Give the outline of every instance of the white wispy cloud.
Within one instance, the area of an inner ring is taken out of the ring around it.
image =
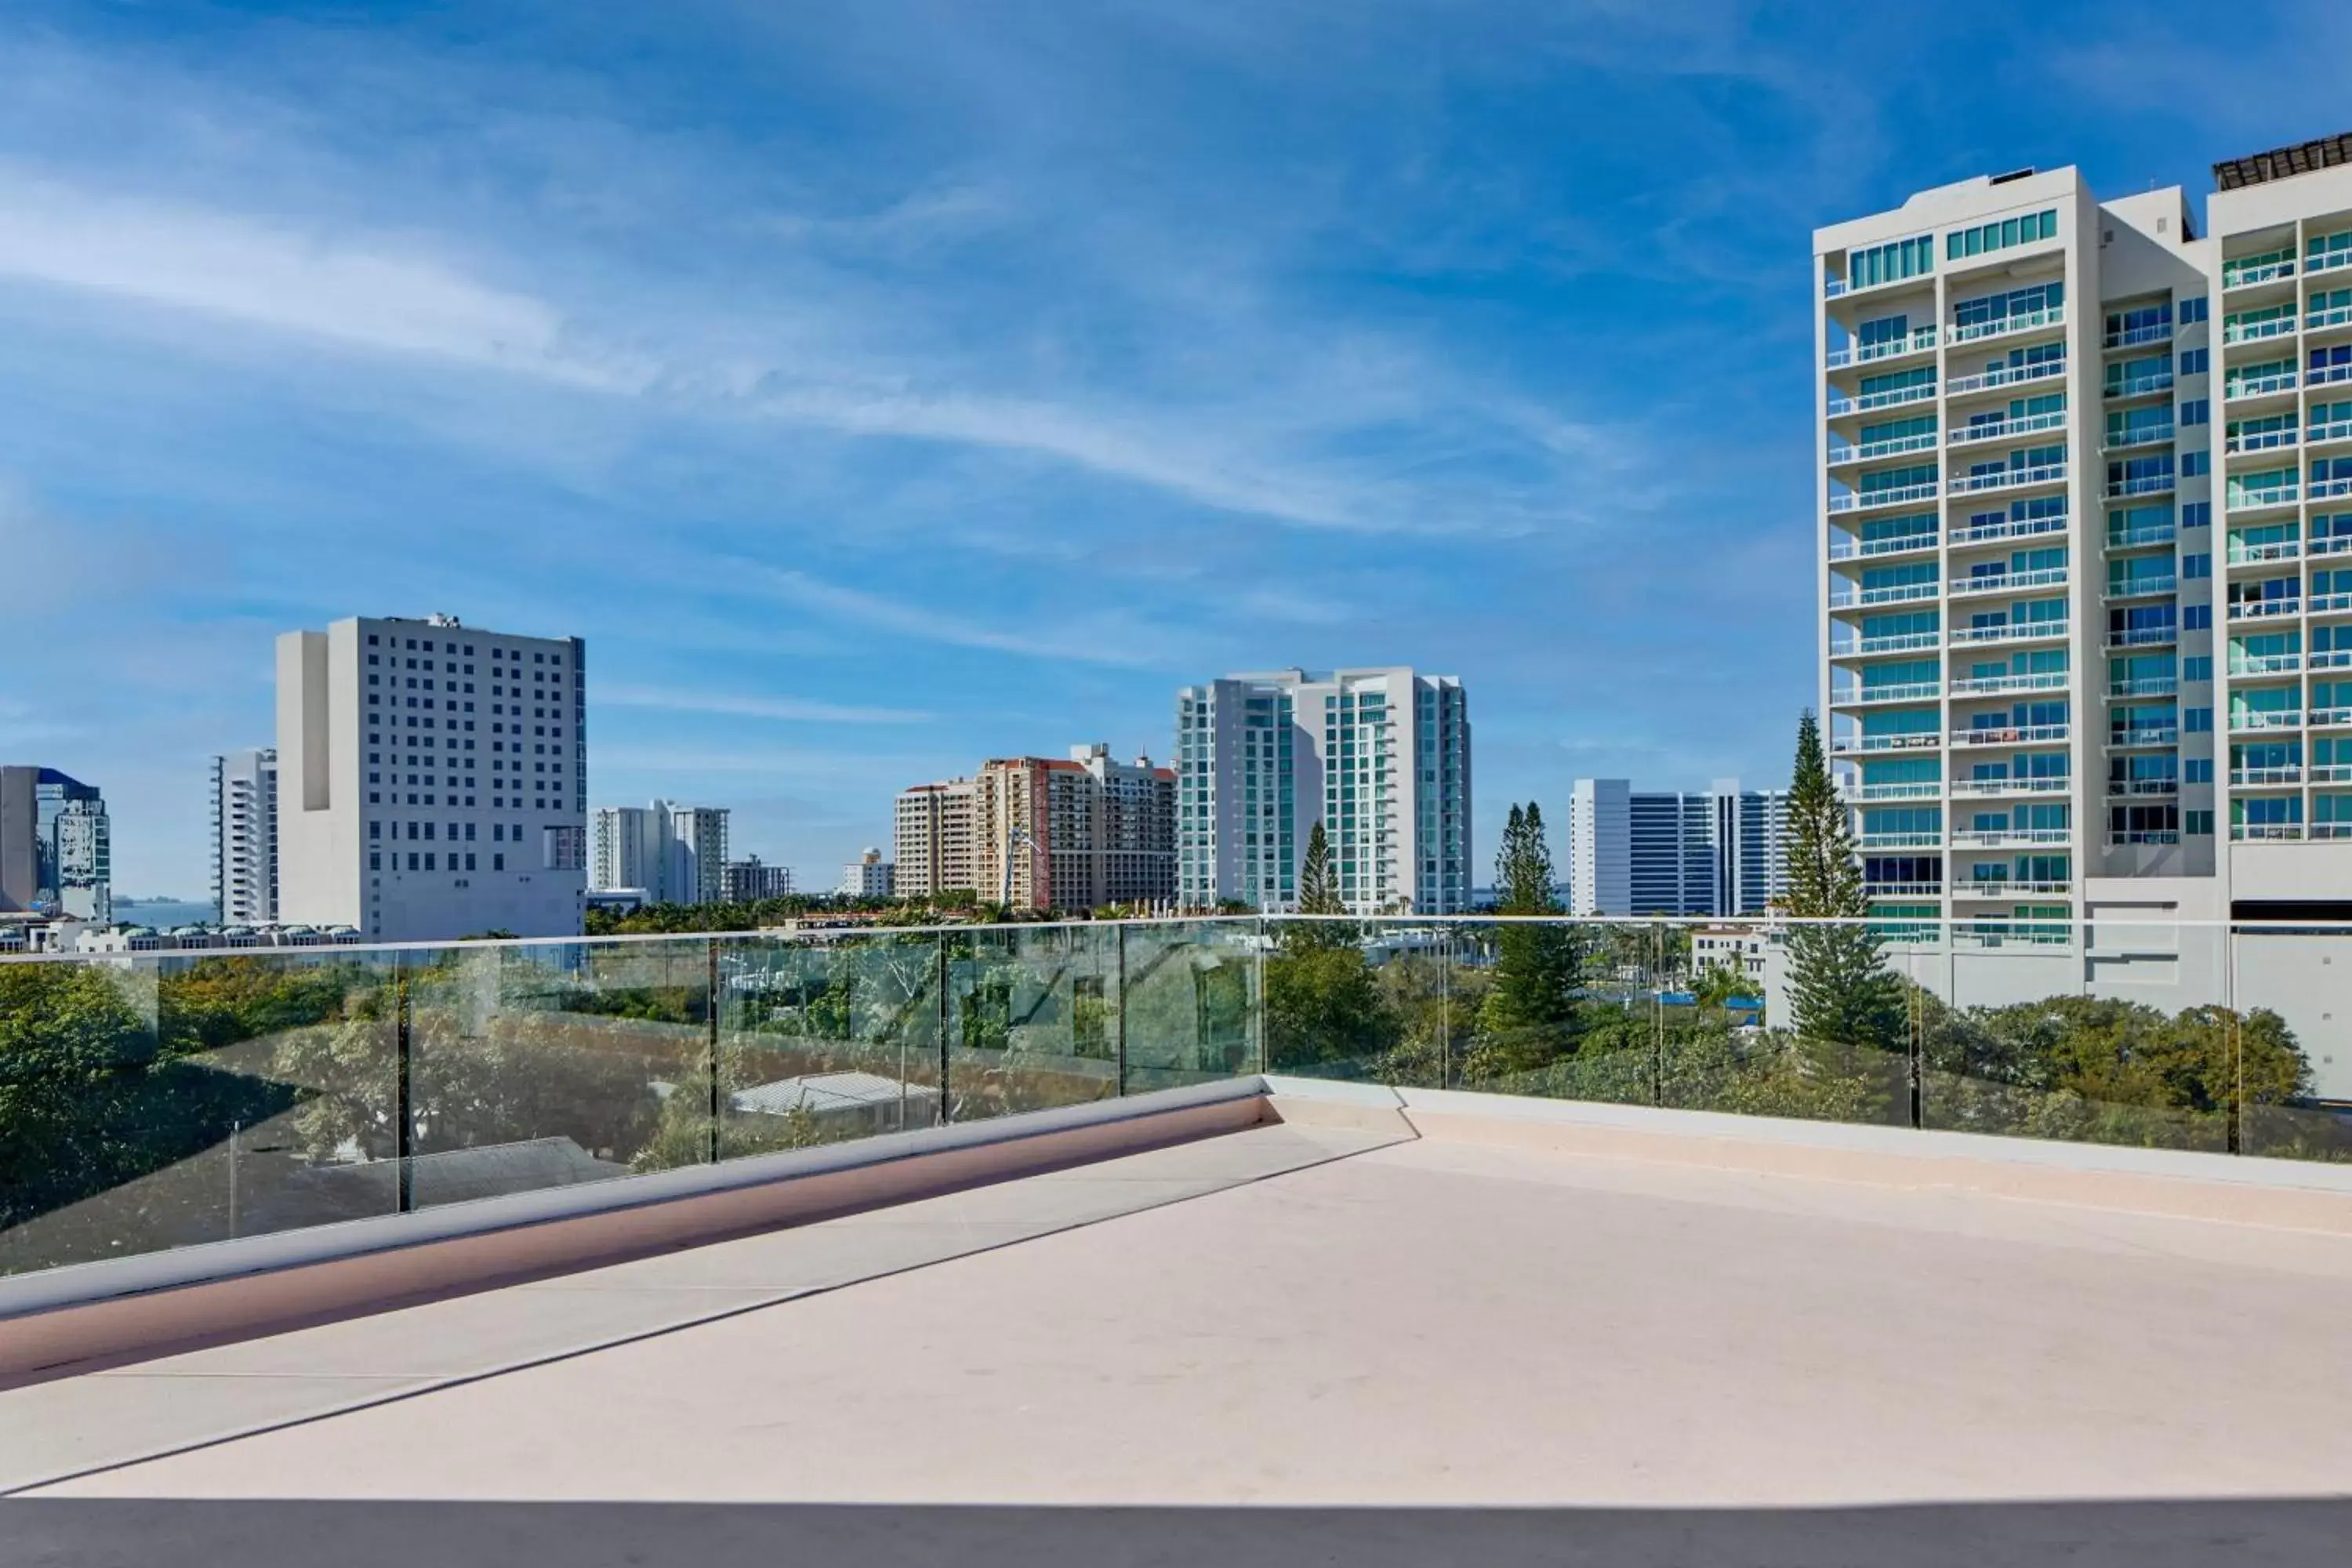
[[[928,721],[936,716],[924,710],[883,707],[849,705],[799,698],[724,694],[696,689],[631,685],[599,686],[593,696],[596,704],[654,710],[808,722],[874,725],[912,724]]]
[[[772,568],[749,561],[732,563],[737,584],[845,625],[949,646],[1027,657],[1138,668],[1162,668],[1170,664],[1169,638],[1139,619],[1108,624],[1061,615],[1039,623],[1038,630],[1013,630],[907,598],[879,595],[818,579],[802,571]],[[1042,629],[1047,625],[1066,628],[1057,632]]]

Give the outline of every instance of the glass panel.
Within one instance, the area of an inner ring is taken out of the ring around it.
[[[410,1102],[414,1155],[407,1179],[409,1205],[419,1207],[601,1180],[707,1161],[709,1156],[709,976],[714,944],[699,940],[470,946],[403,955],[410,1022]]]
[[[2232,1006],[2228,1010],[2242,1093],[2242,1152],[2272,1158],[2352,1162],[2352,932],[2338,926],[2239,925],[2231,932]]]
[[[1125,1035],[1125,1091],[1139,1093],[1256,1071],[1261,1061],[1260,1007],[1262,967],[1273,938],[1265,924],[1253,918],[1218,921],[1151,922],[1119,926],[1124,951],[1119,1013]]]
[[[940,1118],[941,937],[932,932],[816,933],[805,938],[731,939],[719,943],[721,1079],[718,1102],[722,1159],[933,1126]]]
[[[1113,1003],[1117,993],[1118,926],[1107,923],[982,929],[948,936],[950,1121],[961,1121],[1105,1099],[1118,1094],[1118,1066]]]
[[[96,1259],[391,1212],[395,1203],[394,1100],[396,1018],[394,957],[324,951],[191,956],[166,954],[0,963],[0,1274]]]
[[[1395,920],[1335,921],[1292,917],[1270,919],[1264,972],[1267,1072],[1434,1088],[1448,1082],[1456,1030],[1466,1023],[1466,1009],[1457,1007],[1452,986],[1454,931],[1447,924]]]

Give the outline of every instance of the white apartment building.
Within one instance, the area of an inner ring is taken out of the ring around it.
[[[1566,865],[1569,911],[1575,915],[1722,917],[1761,914],[1787,888],[1788,792],[1743,790],[1737,779],[1717,780],[1706,792],[1635,792],[1625,779],[1574,780],[1570,794]]]
[[[845,865],[836,890],[839,896],[856,898],[881,898],[890,896],[893,890],[893,864],[884,858],[880,848],[868,847],[858,860]]]
[[[580,932],[586,876],[586,811],[584,643],[467,628],[453,616],[346,618],[321,631],[289,631],[277,640],[280,921],[324,928],[349,927],[376,941],[433,941],[498,929],[532,937]]]
[[[792,868],[763,864],[757,855],[750,855],[739,861],[730,861],[722,868],[720,899],[727,903],[747,903],[791,896],[794,890]]]
[[[1466,912],[1471,893],[1470,731],[1465,689],[1454,677],[1423,677],[1406,667],[1374,667],[1312,675],[1301,669],[1237,675],[1181,690],[1177,705],[1177,808],[1178,900],[1196,910],[1234,900],[1273,912],[1297,909],[1298,875],[1313,825],[1324,823],[1343,900],[1352,912]]]
[[[2218,164],[2202,233],[2179,187],[2100,201],[2074,169],[1977,178],[1916,194],[1896,210],[1817,230],[1822,710],[1835,768],[1852,802],[1874,910],[1958,920],[1963,949],[2051,942],[2065,951],[1983,972],[1979,1000],[2089,986],[2174,1006],[2218,998],[2218,944],[2124,929],[2122,921],[2352,916],[2352,137],[2339,136]],[[2078,952],[2066,928],[2021,922],[2093,921]],[[2315,1001],[2298,1033],[2322,1033],[2327,1005]]]
[[[691,904],[719,900],[724,891],[730,816],[728,808],[688,806],[656,799],[646,806],[598,807],[592,817],[591,888],[599,891],[632,889],[643,892],[648,903]]]
[[[213,834],[212,890],[215,922],[225,925],[268,925],[278,921],[278,852],[277,810],[277,750],[261,746],[214,756],[210,791]]]

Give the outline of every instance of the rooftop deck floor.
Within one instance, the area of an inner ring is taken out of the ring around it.
[[[1271,1127],[885,1211],[0,1394],[0,1463],[44,1498],[1180,1507],[1199,1525],[1224,1509],[1840,1510],[1869,1505],[2197,1500],[2328,1500],[2352,1488],[2352,1237],[1991,1197],[1314,1128]],[[2340,1542],[2347,1516],[2309,1502],[2255,1510]]]

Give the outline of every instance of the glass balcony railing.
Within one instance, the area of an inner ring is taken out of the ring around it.
[[[1954,780],[1951,792],[1956,798],[1996,798],[2004,796],[2064,795],[2071,791],[2071,782],[2066,777],[2036,777],[1962,778]]]
[[[1832,542],[1827,557],[1832,562],[1883,557],[1935,550],[1939,544],[1939,536],[1930,531],[1894,537],[1871,540],[1839,539]]]
[[[2068,530],[2070,519],[2063,515],[2006,520],[2000,522],[1960,527],[1950,531],[1949,541],[1955,547],[2064,532]]]
[[[1947,342],[1957,345],[2050,329],[2063,325],[2066,319],[2064,307],[2061,305],[2042,310],[2021,312],[1987,321],[1952,326],[1948,331]]]
[[[2011,828],[1993,830],[1969,830],[1954,832],[1950,841],[1954,847],[1979,850],[2067,844],[2073,840],[2073,831],[2068,828]]]
[[[2231,838],[2239,841],[2285,841],[2299,840],[2304,837],[2304,828],[2301,823],[2239,823],[2231,826]]]
[[[2352,325],[2352,306],[2338,306],[2308,313],[2304,323],[2306,331],[2318,331]]]
[[[2224,321],[2222,338],[2224,342],[2230,344],[2264,341],[2292,334],[2296,331],[2295,318],[2292,312],[2253,320],[2229,320]]]
[[[2109,696],[2116,698],[2144,698],[2175,695],[2179,688],[2178,677],[2166,675],[2132,678],[2110,682],[2107,689]]]
[[[1862,802],[1881,802],[1901,800],[1930,800],[1939,797],[1943,786],[1937,782],[1899,782],[1858,784],[1849,792],[1853,799]]]
[[[2054,618],[2047,621],[2016,621],[1987,626],[1955,627],[1950,634],[1950,641],[1956,645],[1971,645],[2064,638],[2068,634],[2068,623],[2063,619]]]
[[[2172,444],[2177,434],[2172,424],[2167,422],[2113,428],[2106,432],[2102,447],[2109,451],[2127,450]]]
[[[2179,639],[2178,624],[2166,624],[2110,629],[2106,644],[2111,647],[2133,647],[2163,646],[2175,643]]]
[[[1934,327],[1923,327],[1899,337],[1870,343],[1857,343],[1828,351],[1825,363],[1828,368],[1834,369],[1884,361],[1935,350],[1938,345],[1938,336]]]
[[[1831,591],[1828,603],[1831,609],[1840,610],[1935,599],[1937,595],[1937,584],[1932,581],[1872,588],[1835,587]]]
[[[2176,475],[2169,471],[2133,476],[2106,482],[2104,493],[2109,500],[2171,493],[2178,488]]]
[[[2258,487],[2231,487],[2227,493],[2225,507],[2229,512],[2251,511],[2296,504],[2300,498],[2300,487],[2293,482]]]
[[[1935,449],[1939,438],[1931,431],[1889,439],[1850,446],[1832,446],[1828,452],[1828,463],[1840,466],[1882,459],[1912,452]]]
[[[1948,737],[1954,747],[2001,747],[2057,742],[2068,740],[2072,727],[2064,723],[2019,726],[2015,725],[1982,726],[1953,730]]]
[[[2226,618],[2231,621],[2255,621],[2297,616],[2302,613],[2302,601],[2298,598],[2231,601],[2228,605]]]
[[[1936,648],[1941,645],[1942,636],[1939,632],[1927,631],[1896,634],[1874,637],[1864,637],[1832,645],[1832,658],[1866,657]]]
[[[1833,705],[1847,706],[1903,703],[1934,700],[1941,694],[1940,682],[1927,681],[1891,685],[1854,687],[1833,692],[1832,698]]]
[[[1832,513],[1874,510],[1933,500],[1938,495],[1938,486],[1935,481],[1881,489],[1842,492],[1830,496],[1829,508]]]
[[[2135,777],[2108,780],[2106,794],[2110,798],[2171,797],[2179,795],[2180,784],[2178,777]]]
[[[2103,334],[2103,347],[2111,350],[2171,341],[2175,332],[2174,322],[2165,321],[2110,331]]]
[[[2068,581],[2068,567],[2057,566],[2027,571],[1980,574],[1951,579],[1948,584],[1948,595],[1955,597],[2009,595],[2063,584]]]
[[[2310,726],[2315,728],[2338,728],[2352,724],[2352,706],[2329,705],[2308,710],[2307,720]]]
[[[1949,378],[1946,384],[1947,395],[1958,396],[2005,387],[2060,378],[2066,374],[2066,362],[2063,359],[2040,361],[2025,364],[2000,366],[1980,373]]]
[[[2299,766],[2280,766],[2282,767],[2232,769],[2229,774],[2232,787],[2263,787],[2299,784],[2303,780],[2304,770]]]
[[[2231,377],[2225,383],[2224,395],[2226,403],[2271,395],[2294,390],[2298,384],[2295,372],[2286,371],[2256,377]]]
[[[2305,444],[2312,446],[2327,445],[2352,439],[2352,420],[2333,420],[2312,426],[2305,434]]]
[[[2227,563],[2232,566],[2280,562],[2298,558],[2303,551],[2300,541],[2285,540],[2250,545],[2232,543],[2227,549]]]
[[[2296,272],[2296,262],[2291,257],[2273,259],[2224,263],[2223,284],[2225,290],[2252,287],[2294,277]]]
[[[2178,743],[2179,731],[2176,726],[2161,725],[2114,729],[2110,731],[2108,742],[2111,748],[2132,749],[2172,746]]]
[[[2032,467],[2014,466],[1986,473],[1956,476],[1950,483],[1954,494],[1971,494],[2063,482],[2067,475],[2067,464],[2060,462]]]
[[[2021,691],[2066,689],[2072,682],[2072,673],[2065,671],[2007,673],[1996,676],[1966,678],[1951,682],[1951,693],[1956,697],[1992,695]]]
[[[2303,727],[2304,713],[2298,710],[2242,710],[2233,712],[2230,718],[2230,728],[2232,732],[2244,732],[2283,729],[2298,729]]]
[[[2233,678],[2269,676],[2297,673],[2303,667],[2303,656],[2298,652],[2232,658],[2227,668]]]
[[[2169,574],[2110,580],[2103,590],[2103,600],[2111,601],[2170,595],[2177,590],[2177,578]]]
[[[2126,399],[2168,393],[2174,385],[2174,375],[2169,370],[2160,373],[2135,377],[2109,379],[2104,388],[2104,396],[2109,399]]]
[[[1831,750],[1836,754],[1853,754],[1932,749],[1939,745],[1939,736],[1931,731],[1927,731],[1892,734],[1847,734],[1834,737]]]
[[[2063,409],[2012,418],[1979,422],[1953,428],[1949,433],[1948,445],[1955,447],[1970,446],[1996,440],[2063,428],[2067,416]]]
[[[1938,390],[1932,380],[1920,384],[1885,390],[1874,393],[1852,395],[1832,390],[1827,398],[1827,413],[1830,417],[1839,417],[1935,400]]]

